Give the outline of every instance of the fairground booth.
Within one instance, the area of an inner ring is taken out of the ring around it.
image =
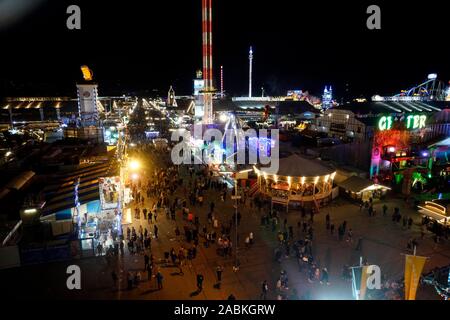
[[[428,217],[431,221],[436,221],[440,224],[448,226],[450,225],[450,217],[449,212],[450,204],[450,200],[442,199],[435,199],[431,201],[426,201],[422,204],[418,206],[419,210],[423,217]]]
[[[371,180],[359,177],[360,176],[352,176],[347,179],[337,184],[340,189],[340,194],[344,194],[351,199],[360,201],[365,202],[371,199],[382,199],[390,188],[386,186],[379,184],[375,183]]]
[[[279,169],[277,174],[272,174],[266,167],[254,167],[254,170],[257,175],[257,181],[259,188],[261,194],[270,198],[272,203],[284,204],[288,210],[289,204],[305,207],[314,207],[318,208],[328,203],[331,199],[334,178],[336,173],[335,169],[318,160],[311,160],[295,154],[288,157],[279,159]]]

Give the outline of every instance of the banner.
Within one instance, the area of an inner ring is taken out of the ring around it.
[[[357,267],[353,267],[352,270],[352,287],[353,297],[357,300],[364,300],[367,289],[367,280],[368,276],[367,271],[367,266],[361,266]]]
[[[367,271],[368,267],[366,266],[364,266],[362,267],[361,276],[360,294],[359,296],[360,300],[364,300],[366,295],[367,287],[367,283],[368,275]]]
[[[416,293],[422,271],[427,258],[427,257],[416,256],[410,255],[405,255],[405,275],[404,279],[405,283],[405,300],[415,300],[416,296]]]

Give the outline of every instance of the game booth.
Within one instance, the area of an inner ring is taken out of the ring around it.
[[[106,254],[108,249],[111,249],[117,246],[118,236],[120,232],[121,221],[121,217],[119,205],[120,177],[104,177],[99,179],[99,190],[100,200],[90,202],[84,205],[79,205],[74,209],[79,212],[73,216],[75,217],[79,216],[79,237],[81,241],[81,246],[83,251],[88,251],[92,250],[93,254],[98,255],[102,255]]]

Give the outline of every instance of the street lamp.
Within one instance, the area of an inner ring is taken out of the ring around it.
[[[235,186],[235,195],[231,198],[235,200],[235,263],[233,267],[234,272],[239,270],[239,269],[237,253],[238,249],[238,201],[241,197],[242,196],[238,196],[238,186],[237,182],[239,177],[239,175],[248,173],[249,172],[253,170],[251,169],[246,169],[248,170],[244,170],[237,172],[235,172],[234,180]],[[247,176],[246,174],[245,177]]]
[[[140,168],[140,163],[136,160],[131,160],[129,163],[129,168],[132,170],[136,170]]]

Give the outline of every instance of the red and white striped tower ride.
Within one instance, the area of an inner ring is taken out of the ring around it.
[[[212,95],[214,91],[212,77],[212,69],[213,71],[212,62],[212,0],[202,0],[202,26],[203,48],[203,70],[204,88],[203,93],[204,101],[204,112],[202,120],[203,124],[211,124],[213,121],[213,102]]]

